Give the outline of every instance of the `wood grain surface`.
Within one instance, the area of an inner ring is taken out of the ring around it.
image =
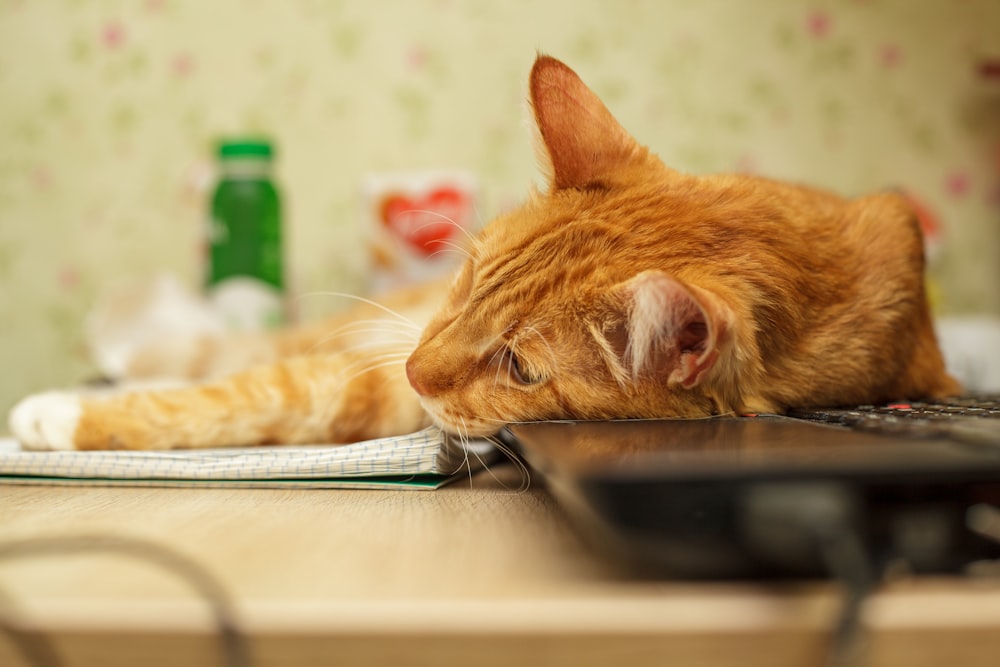
[[[636,581],[590,553],[575,537],[543,488],[517,490],[522,479],[509,467],[432,492],[283,490],[222,490],[0,486],[0,545],[46,543],[49,551],[0,558],[0,612],[9,623],[49,639],[63,665],[225,665],[210,602],[175,570],[157,561],[163,548],[196,565],[231,601],[233,621],[248,639],[251,665],[600,665],[823,665],[829,632],[839,607],[838,590],[821,582],[782,586]],[[901,580],[881,589],[866,608],[869,665],[994,665],[1000,650],[1000,584],[995,580]],[[0,665],[28,665],[10,638],[0,635]],[[100,540],[141,541],[136,553],[102,549]]]

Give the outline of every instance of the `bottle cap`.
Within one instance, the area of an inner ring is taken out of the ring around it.
[[[271,143],[263,139],[238,139],[234,140],[225,140],[221,141],[218,147],[218,156],[223,159],[234,158],[257,158],[270,159],[273,154]]]

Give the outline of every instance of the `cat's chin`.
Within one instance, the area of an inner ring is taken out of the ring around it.
[[[465,415],[459,415],[436,404],[434,400],[422,397],[421,402],[425,410],[430,417],[433,423],[447,433],[460,438],[484,438],[496,435],[506,424],[493,420]]]
[[[494,422],[481,421],[474,418],[464,418],[457,424],[450,421],[433,418],[434,423],[447,433],[460,438],[485,438],[496,435],[505,425]]]

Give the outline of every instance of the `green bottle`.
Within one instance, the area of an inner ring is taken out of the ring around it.
[[[220,175],[212,200],[206,287],[210,299],[233,329],[250,330],[280,326],[285,320],[281,209],[279,192],[271,180],[272,146],[267,140],[224,140],[218,147]]]

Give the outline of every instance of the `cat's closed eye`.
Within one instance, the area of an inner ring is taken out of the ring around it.
[[[517,353],[509,348],[506,350],[507,364],[510,376],[516,383],[525,386],[533,385],[540,383],[543,379],[540,374],[534,372],[525,365]]]

